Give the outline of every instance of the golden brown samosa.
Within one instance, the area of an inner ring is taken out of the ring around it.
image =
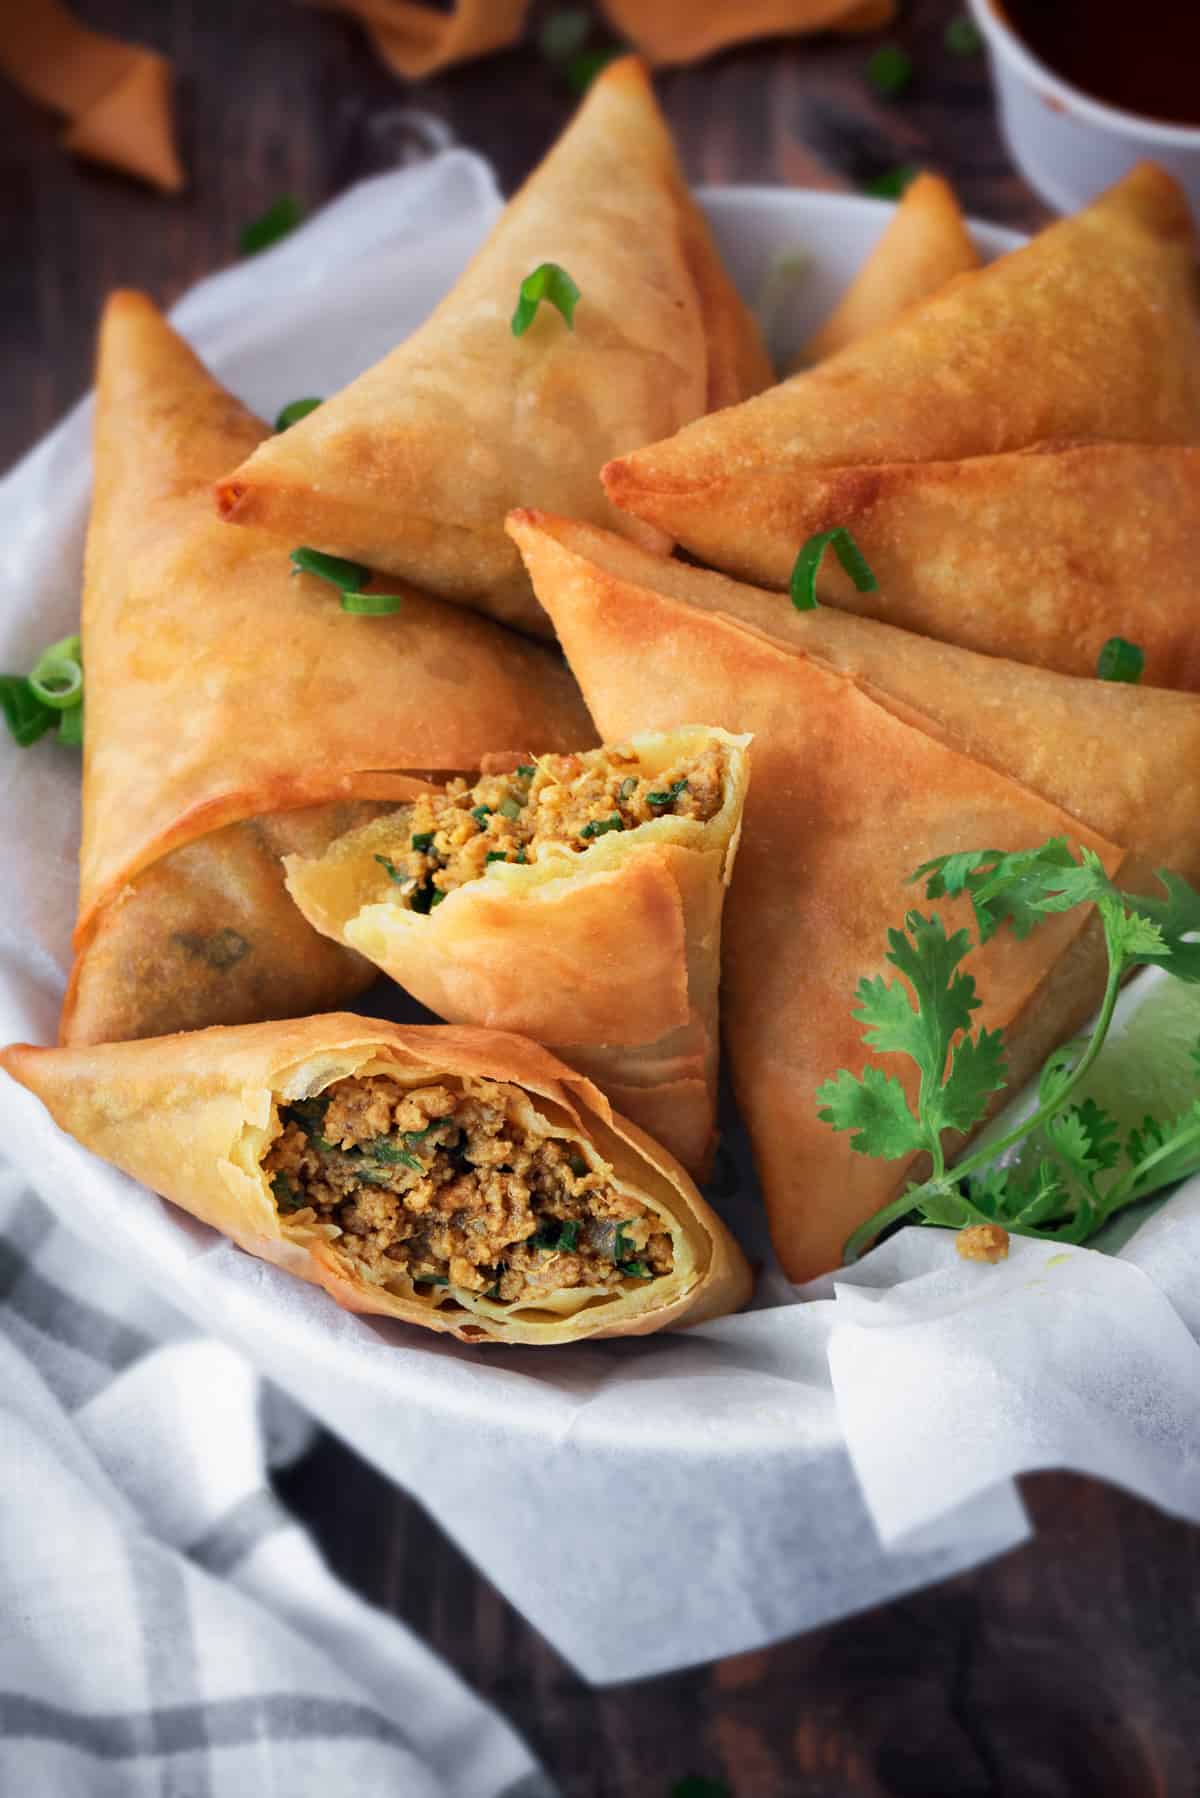
[[[615,1114],[595,1087],[526,1039],[505,1033],[442,1026],[406,1028],[349,1015],[333,1014],[294,1021],[212,1029],[137,1042],[53,1050],[18,1045],[0,1053],[0,1065],[41,1099],[57,1123],[88,1148],[259,1256],[322,1286],[345,1307],[480,1341],[545,1344],[652,1331],[719,1315],[745,1302],[751,1275],[738,1248],[671,1155]]]
[[[669,134],[641,62],[624,57],[596,80],[572,125],[506,209],[471,265],[424,325],[389,355],[291,429],[224,474],[217,493],[223,516],[411,578],[430,591],[544,636],[550,630],[502,524],[510,505],[536,503],[647,535],[608,507],[598,481],[604,461],[765,387],[773,375],[756,326],[728,280],[708,229],[684,184]],[[514,336],[511,321],[523,280],[546,261],[563,266],[580,291],[572,327],[546,302],[523,335]]]
[[[75,965],[61,1025],[65,1041],[92,1041],[301,1012],[345,999],[369,983],[368,965],[304,927],[282,888],[282,853],[318,853],[324,843],[404,795],[398,771],[469,768],[497,741],[557,749],[589,740],[586,715],[573,680],[552,655],[493,625],[409,591],[394,617],[345,614],[333,587],[308,575],[293,577],[277,539],[224,528],[212,514],[210,488],[217,472],[267,433],[209,374],[144,296],[120,293],[109,302],[101,333],[95,427],[95,490],[86,551],[82,630],[87,673],[80,906]]]
[[[799,371],[839,351],[870,332],[891,324],[909,307],[932,296],[955,277],[979,268],[980,259],[951,185],[942,177],[925,171],[908,185],[879,239],[835,309],[804,345],[792,368]]]
[[[919,898],[907,878],[924,861],[956,850],[1029,848],[1055,836],[1095,848],[1111,871],[1120,868],[1123,851],[1046,799],[932,733],[910,707],[883,703],[852,677],[722,613],[700,610],[656,587],[615,577],[559,541],[533,514],[517,513],[510,522],[603,735],[620,734],[636,719],[652,730],[698,714],[753,735],[755,764],[739,857],[726,910],[722,1008],[735,1092],[752,1137],[777,1252],[789,1277],[800,1280],[837,1266],[848,1234],[903,1187],[906,1167],[860,1156],[817,1118],[816,1088],[842,1066],[856,1072],[870,1059],[852,1012],[857,981],[886,972],[886,933]],[[976,1022],[1005,1031],[1010,1079],[1020,1085],[1054,1045],[1083,1024],[1102,990],[1104,957],[1095,935],[1076,914],[1065,914],[1021,941],[1001,931],[971,957],[981,1000]],[[950,928],[969,922],[969,905],[939,901],[936,910]],[[880,1063],[907,1080],[909,1068],[879,1056]]]
[[[1194,883],[1200,882],[1200,696],[1124,683],[1066,676],[961,649],[828,607],[798,612],[786,597],[646,552],[610,532],[544,515],[517,514],[513,523],[539,584],[549,591],[582,591],[621,608],[655,604],[655,597],[738,621],[781,648],[807,656],[852,678],[880,704],[1040,794],[1127,852],[1120,883],[1131,891],[1157,893],[1154,870],[1168,865]]]
[[[336,839],[319,857],[286,860],[288,890],[312,926],[363,955],[449,1022],[520,1031],[550,1048],[599,1085],[613,1103],[702,1179],[710,1162],[716,1111],[721,912],[735,857],[748,773],[746,740],[704,727],[689,727],[567,756],[491,758],[480,780],[426,788],[403,807]]]
[[[959,461],[813,469],[800,483],[767,475],[758,491],[763,513],[771,518],[760,565],[773,564],[769,584],[785,587],[796,548],[811,535],[837,526],[849,529],[877,579],[874,590],[860,593],[832,555],[824,557],[816,589],[825,602],[951,643],[1070,674],[1094,676],[1102,646],[1115,635],[1136,643],[1144,655],[1144,678],[1150,685],[1200,690],[1200,448],[1120,443],[1052,445]]]
[[[891,464],[948,463],[1074,440],[1143,445],[1190,445],[1200,439],[1200,309],[1197,305],[1196,241],[1187,199],[1166,172],[1144,163],[1082,213],[1052,225],[1025,247],[956,282],[899,320],[750,401],[692,424],[673,437],[615,461],[604,471],[612,502],[668,533],[703,560],[765,585],[785,585],[800,546],[828,517],[831,493],[861,516],[869,514],[876,482],[894,478]],[[1053,479],[1049,468],[1017,470],[1028,481]],[[1026,521],[1030,544],[1043,527],[1036,513]],[[1157,578],[1159,569],[1130,569],[1131,580]],[[1007,571],[1015,588],[1023,582],[1020,558]],[[909,586],[916,587],[921,570],[912,556]]]

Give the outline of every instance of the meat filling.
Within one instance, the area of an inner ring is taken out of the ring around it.
[[[507,774],[481,776],[472,786],[460,778],[397,814],[398,839],[393,852],[375,858],[412,911],[429,912],[450,892],[481,875],[491,861],[523,863],[535,860],[543,843],[582,853],[601,835],[631,830],[665,815],[708,821],[720,810],[724,796],[727,762],[723,746],[716,745],[647,776],[635,752],[609,748],[570,755],[546,755]]]
[[[481,1081],[471,1093],[454,1092],[440,1084],[408,1089],[386,1075],[340,1079],[320,1095],[281,1108],[282,1130],[262,1160],[280,1215],[290,1222],[313,1221],[336,1226],[340,1249],[378,1280],[402,1269],[415,1281],[458,1288],[506,1302],[533,1301],[553,1290],[583,1286],[618,1290],[672,1270],[672,1243],[656,1214],[614,1187],[610,1170],[585,1158],[578,1145],[541,1131],[511,1086]]]

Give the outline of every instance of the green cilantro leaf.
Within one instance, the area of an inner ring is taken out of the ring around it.
[[[817,1089],[818,1118],[839,1131],[854,1130],[850,1145],[855,1152],[884,1159],[900,1159],[926,1146],[926,1132],[910,1108],[900,1080],[869,1063],[859,1079],[844,1069]]]
[[[896,200],[902,197],[908,186],[916,179],[920,172],[916,165],[900,165],[879,175],[863,183],[863,192],[873,197]]]
[[[969,14],[964,13],[951,20],[946,26],[943,36],[944,45],[947,51],[956,56],[967,57],[978,54],[983,44],[982,34]]]

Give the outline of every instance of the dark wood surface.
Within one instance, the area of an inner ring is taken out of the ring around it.
[[[1028,1547],[929,1592],[756,1654],[615,1690],[592,1692],[476,1573],[419,1508],[328,1436],[280,1485],[346,1579],[409,1623],[526,1732],[569,1798],[662,1798],[684,1772],[724,1777],[739,1798],[975,1798],[1184,1798],[1200,1788],[1200,1533],[1098,1484],[1050,1473],[1024,1483],[1039,1533]],[[0,466],[24,450],[85,389],[99,302],[113,285],[143,285],[165,302],[234,255],[240,226],[288,191],[310,208],[394,158],[405,108],[419,105],[493,160],[507,189],[533,164],[570,113],[572,95],[531,47],[513,51],[407,91],[378,66],[352,22],[282,0],[91,0],[78,8],[92,22],[168,51],[179,68],[182,147],[193,183],[181,201],[165,201],[112,174],[73,163],[57,149],[57,123],[8,90],[0,98],[0,327],[5,351]],[[947,55],[941,39],[955,0],[910,0],[890,38],[911,50],[916,77],[901,100],[879,101],[862,80],[871,41],[785,40],[746,47],[660,79],[659,88],[693,179],[856,186],[901,163],[920,162],[949,174],[973,213],[1028,228],[1042,212],[1012,171],[995,130],[983,59]]]

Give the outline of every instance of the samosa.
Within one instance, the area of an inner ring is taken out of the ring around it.
[[[1054,836],[1095,848],[1111,872],[1120,869],[1124,849],[1005,773],[963,752],[907,704],[882,700],[849,674],[723,614],[689,605],[653,581],[657,558],[645,557],[642,582],[614,575],[570,544],[575,527],[518,512],[510,522],[602,734],[620,734],[636,718],[651,729],[699,714],[754,736],[754,767],[741,850],[726,910],[723,1012],[735,1093],[751,1133],[777,1251],[789,1277],[800,1280],[837,1265],[846,1236],[902,1187],[906,1169],[860,1156],[817,1118],[816,1088],[842,1066],[858,1072],[867,1058],[852,1012],[856,983],[885,969],[886,934],[915,900],[907,879],[922,862],[957,850],[1030,848]],[[1020,1083],[1056,1044],[1084,1022],[1101,991],[1104,960],[1094,929],[1066,913],[1022,941],[1000,932],[972,957],[981,1001],[977,1023],[1004,1030],[1011,1080]],[[960,900],[936,905],[949,929],[969,921],[969,908]]]
[[[441,1026],[404,1028],[351,1015],[333,1014],[294,1021],[211,1029],[144,1041],[52,1050],[16,1045],[0,1053],[0,1065],[41,1099],[56,1122],[90,1150],[229,1236],[245,1250],[322,1286],[344,1307],[475,1340],[546,1345],[599,1336],[635,1335],[720,1315],[745,1302],[751,1275],[738,1248],[677,1163],[633,1125],[613,1114],[602,1094],[539,1047],[515,1034]]]
[[[930,297],[955,277],[977,269],[981,261],[952,188],[944,178],[925,171],[908,185],[879,239],[835,309],[804,345],[793,366],[796,372],[822,360],[873,331],[894,323],[908,308]]]
[[[830,607],[799,611],[784,596],[647,552],[608,531],[542,514],[514,514],[513,527],[539,583],[551,591],[580,589],[628,605],[633,595],[655,596],[733,620],[775,643],[849,676],[877,701],[952,746],[1015,779],[1128,851],[1119,883],[1131,892],[1157,893],[1154,871],[1167,865],[1200,884],[1200,695],[1119,682],[1071,677],[975,653]]]
[[[96,1041],[302,1012],[346,999],[369,984],[370,967],[305,926],[284,893],[281,854],[318,853],[329,840],[404,796],[400,771],[468,769],[499,742],[553,750],[592,740],[578,689],[555,657],[492,624],[408,591],[394,617],[354,616],[342,610],[334,587],[309,575],[290,575],[288,557],[274,537],[226,529],[212,514],[210,490],[214,475],[268,432],[217,383],[144,296],[125,293],[110,300],[101,331],[95,428],[95,490],[86,550],[82,629],[87,676],[80,900],[74,968],[61,1026],[65,1041]]]
[[[688,193],[644,67],[633,57],[618,60],[595,81],[574,122],[503,213],[471,265],[421,329],[338,394],[224,475],[217,494],[224,517],[412,579],[427,590],[543,636],[551,630],[502,526],[509,506],[536,503],[622,528],[658,546],[665,540],[613,512],[598,479],[605,461],[762,389],[773,377],[760,334],[721,265],[709,228]],[[579,294],[571,319],[544,300],[523,334],[515,335],[513,314],[525,279],[548,263],[564,270]]]
[[[909,494],[923,495],[922,477],[894,465],[961,463],[1053,442],[1185,447],[1200,441],[1200,309],[1197,304],[1196,240],[1186,196],[1166,172],[1144,163],[1082,213],[1050,226],[1029,245],[968,276],[802,375],[608,465],[603,479],[612,502],[669,534],[704,561],[764,585],[785,586],[798,550],[811,534],[854,517],[866,525],[882,491],[878,528],[865,547],[887,561],[880,575],[881,602],[905,606],[920,589],[950,476],[934,473],[910,547],[903,512]],[[1064,538],[1088,503],[1066,479],[1074,465],[1035,458],[982,468],[963,511],[984,539],[983,598],[997,587],[1001,551],[1011,557],[1003,572],[1019,600],[1025,587],[1025,555],[1046,531],[1058,566],[1086,546]],[[1162,574],[1161,562],[1139,567],[1122,547],[1121,525],[1090,519],[1132,588]],[[973,579],[974,541],[949,547],[963,579]],[[939,607],[939,634],[952,638],[959,601]],[[1025,544],[1014,542],[1018,505],[1028,504]],[[1148,539],[1145,527],[1130,548],[1135,556]]]
[[[348,833],[315,859],[291,855],[286,862],[288,889],[311,925],[366,956],[435,1013],[451,1022],[519,1031],[552,1048],[573,1068],[593,1079],[622,1113],[647,1130],[699,1178],[707,1171],[714,1139],[718,1052],[717,1012],[722,908],[736,852],[748,772],[746,740],[696,725],[572,755],[489,758],[479,779],[423,788],[404,807]]]

